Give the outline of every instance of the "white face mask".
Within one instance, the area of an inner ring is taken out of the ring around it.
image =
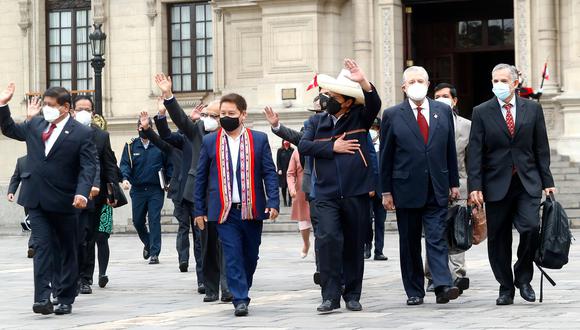
[[[60,117],[61,113],[60,114],[59,108],[48,106],[44,106],[42,110],[44,118],[47,122],[51,123],[53,122]]]
[[[201,120],[202,120],[204,125],[204,129],[209,132],[214,131],[218,128],[218,121],[210,117],[202,117]]]
[[[75,113],[75,120],[81,124],[82,125],[86,126],[90,126],[90,125],[92,121],[92,115],[90,112],[86,111],[80,111]]]
[[[446,104],[451,108],[453,108],[453,103],[452,99],[444,97],[440,97],[435,100],[437,101]]]
[[[425,84],[421,83],[415,83],[407,87],[406,92],[407,95],[411,100],[416,101],[420,101],[424,100],[427,94],[428,88],[429,87]]]

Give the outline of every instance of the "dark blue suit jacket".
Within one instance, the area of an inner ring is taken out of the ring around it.
[[[195,212],[195,216],[207,216],[209,221],[217,221],[219,217],[219,213],[222,207],[220,197],[218,183],[218,169],[216,163],[216,146],[217,132],[212,132],[203,138],[196,176],[194,202]],[[254,173],[256,202],[256,207],[258,214],[258,220],[262,220],[268,218],[269,214],[263,212],[267,208],[274,208],[279,210],[278,178],[267,136],[265,133],[252,130],[254,145]],[[238,163],[236,176],[238,180],[238,186],[241,190],[240,176],[239,156],[237,160]]]
[[[88,198],[96,174],[97,158],[97,152],[93,141],[91,128],[81,125],[70,116],[49,153],[45,157],[45,144],[42,140],[42,134],[49,124],[43,117],[37,116],[23,123],[16,124],[11,117],[8,105],[4,108],[0,107],[0,125],[3,135],[16,140],[27,142],[27,168],[26,172],[21,173],[22,183],[19,201],[27,208],[40,208],[44,211],[62,213],[74,213],[79,211],[72,206],[75,195],[81,195]]]
[[[382,192],[389,192],[393,194],[394,201],[397,208],[420,208],[425,206],[428,200],[429,182],[433,184],[433,190],[438,204],[445,207],[448,203],[449,189],[453,187],[459,187],[458,167],[456,154],[454,126],[452,113],[449,107],[439,102],[428,99],[430,112],[428,144],[424,143],[418,124],[408,100],[403,102],[384,111],[381,124],[380,165],[381,170],[380,175],[382,186]]]

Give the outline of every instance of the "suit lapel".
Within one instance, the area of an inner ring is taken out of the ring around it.
[[[405,100],[402,105],[401,110],[403,113],[403,118],[409,127],[416,137],[416,138],[420,140],[421,144],[424,145],[424,141],[423,137],[420,132],[418,124],[408,100]]]
[[[431,143],[434,133],[438,126],[439,119],[438,118],[442,116],[432,102],[428,99],[427,99],[430,108],[429,129],[428,145]]]
[[[511,139],[511,137],[508,130],[506,122],[502,114],[502,111],[499,104],[498,100],[494,97],[491,101],[491,108],[490,115],[494,121],[507,137]]]
[[[524,103],[523,99],[518,97],[517,99],[516,97],[516,108],[515,127],[515,131],[514,136],[517,136],[518,132],[519,132],[520,128],[525,121],[526,120],[528,111],[527,112],[525,101]]]
[[[59,147],[62,143],[70,134],[74,128],[75,124],[76,121],[71,117],[69,117],[62,130],[60,134],[46,157],[47,158],[51,157]]]

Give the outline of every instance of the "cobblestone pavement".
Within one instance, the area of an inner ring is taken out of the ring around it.
[[[142,247],[136,236],[115,235],[111,239],[111,261],[108,273],[111,282],[104,290],[93,286],[93,294],[79,296],[73,307],[73,314],[62,316],[43,316],[33,314],[31,308],[33,301],[32,262],[25,257],[27,236],[0,236],[0,250],[4,256],[0,261],[0,281],[4,298],[0,310],[0,329],[58,329],[69,328],[92,329],[121,329],[126,328],[149,329],[200,329],[211,328],[232,329],[249,328],[272,329],[371,329],[394,328],[417,329],[512,329],[516,328],[549,329],[580,329],[580,300],[576,294],[580,288],[579,267],[580,248],[576,244],[572,247],[570,264],[562,271],[549,272],[557,283],[557,287],[545,286],[545,303],[527,303],[517,295],[513,306],[495,307],[498,286],[493,277],[487,260],[486,243],[473,247],[467,254],[468,274],[471,279],[471,288],[457,300],[445,305],[436,305],[434,295],[428,295],[423,306],[408,307],[400,278],[397,237],[396,233],[387,233],[385,252],[389,261],[366,261],[362,300],[363,312],[351,312],[344,309],[329,315],[317,315],[315,310],[320,301],[319,289],[312,283],[314,260],[312,253],[303,261],[299,256],[301,241],[299,234],[265,234],[261,248],[261,257],[251,293],[250,317],[234,318],[231,304],[202,302],[203,296],[196,294],[195,272],[180,273],[178,269],[174,235],[164,235],[160,265],[149,265],[141,257]],[[539,296],[539,277],[535,276],[533,284]]]

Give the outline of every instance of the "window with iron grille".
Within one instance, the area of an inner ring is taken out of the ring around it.
[[[48,86],[61,86],[70,90],[87,90],[92,89],[92,69],[90,65],[90,42],[88,38],[92,21],[90,0],[75,0],[65,1],[47,0],[46,4],[47,12],[47,78]]]
[[[169,55],[170,61],[169,70],[173,83],[173,91],[178,92],[208,91],[213,89],[213,67],[212,10],[208,2],[195,2],[169,5]]]

